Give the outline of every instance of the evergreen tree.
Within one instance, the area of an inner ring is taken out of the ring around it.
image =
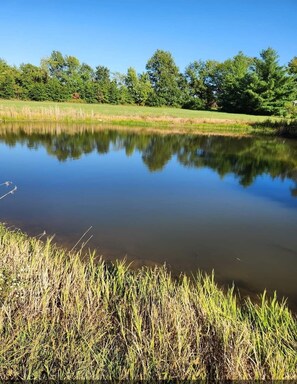
[[[250,105],[253,105],[253,112],[258,114],[271,115],[273,114],[278,115],[284,113],[286,102],[294,100],[296,91],[293,77],[289,75],[286,68],[278,64],[278,54],[271,48],[262,51],[259,58],[255,59],[252,69],[252,73],[249,77],[248,83],[246,87]]]
[[[297,77],[297,56],[296,56],[289,62],[288,66],[288,70],[291,75],[295,76],[296,79]]]

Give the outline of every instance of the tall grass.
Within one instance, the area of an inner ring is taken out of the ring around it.
[[[276,298],[269,299],[263,294],[259,304],[254,304],[249,300],[240,306],[232,289],[224,293],[216,286],[213,276],[198,274],[192,282],[185,275],[174,281],[165,267],[145,268],[133,271],[123,262],[108,264],[91,254],[88,261],[82,261],[81,255],[67,252],[58,248],[48,240],[44,243],[35,238],[30,238],[18,231],[11,231],[0,224],[0,379],[69,379],[131,380],[136,379],[243,379],[247,380],[264,379],[296,379],[297,347],[296,343],[297,329],[296,321],[284,303],[279,303]]]

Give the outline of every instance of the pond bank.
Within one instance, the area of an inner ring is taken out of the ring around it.
[[[67,113],[55,114],[32,111],[18,113],[10,112],[4,113],[0,111],[0,127],[7,124],[28,123],[33,124],[37,126],[41,124],[53,124],[66,126],[71,125],[83,126],[87,129],[99,130],[102,129],[113,129],[165,134],[186,134],[209,135],[236,136],[250,136],[254,135],[271,136],[280,136],[293,138],[297,137],[297,124],[296,120],[269,120],[258,122],[238,120],[211,118],[197,118],[193,119],[170,117],[136,116],[132,117],[122,116],[109,116],[101,115],[92,117],[76,114],[73,116]]]
[[[58,248],[49,241],[43,243],[18,231],[12,231],[0,224],[0,329],[1,333],[0,346],[0,379],[121,379],[231,379],[235,380],[274,379],[296,379],[296,321],[284,303],[279,303],[276,298],[267,299],[264,293],[260,304],[252,304],[249,298],[239,306],[233,290],[223,293],[216,285],[212,276],[198,274],[192,283],[185,275],[174,281],[165,267],[143,268],[133,272],[122,261],[111,264],[95,261],[94,255],[90,255],[88,263],[81,261],[81,254],[74,254]]]
[[[251,127],[231,126],[208,124],[200,124],[199,126],[175,125],[145,124],[141,124],[137,125],[135,121],[132,125],[117,122],[113,123],[107,122],[96,123],[92,122],[74,122],[34,121],[10,121],[0,123],[0,132],[5,132],[7,133],[22,130],[29,134],[38,133],[61,134],[59,133],[75,134],[85,132],[97,132],[109,130],[124,132],[165,135],[196,135],[240,137],[246,137],[255,135],[254,131]],[[272,130],[260,129],[259,135],[272,135]]]
[[[131,106],[96,105],[84,104],[8,101],[1,100],[0,105],[0,124],[12,122],[34,123],[79,124],[109,127],[113,129],[125,127],[125,129],[146,130],[157,132],[211,134],[241,136],[258,134],[265,135],[284,135],[297,136],[296,120],[281,120],[275,117],[232,114],[214,111],[196,111],[173,108],[162,108]]]

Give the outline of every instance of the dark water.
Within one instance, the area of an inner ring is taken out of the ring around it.
[[[49,234],[55,234],[56,241],[71,248],[88,227],[93,226],[83,240],[93,235],[87,245],[97,249],[107,259],[122,258],[126,256],[128,260],[136,260],[136,265],[141,264],[167,263],[175,272],[184,271],[188,273],[201,269],[208,272],[214,269],[217,280],[222,283],[236,283],[243,293],[255,294],[265,289],[287,296],[291,304],[297,304],[297,141],[262,138],[237,138],[169,135],[164,136],[107,131],[72,134],[50,134],[45,130],[32,134],[24,127],[7,134],[3,128],[0,132],[0,181],[12,180],[18,187],[18,192],[0,201],[0,220],[17,226],[35,236],[45,230]],[[8,188],[0,186],[0,197]]]

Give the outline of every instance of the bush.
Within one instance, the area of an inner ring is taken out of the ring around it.
[[[191,98],[184,103],[182,107],[183,109],[198,110],[204,110],[205,108],[205,104],[202,99],[196,98]]]
[[[293,102],[287,102],[284,107],[285,107],[284,113],[286,117],[291,118],[297,118],[297,105],[294,105]]]

